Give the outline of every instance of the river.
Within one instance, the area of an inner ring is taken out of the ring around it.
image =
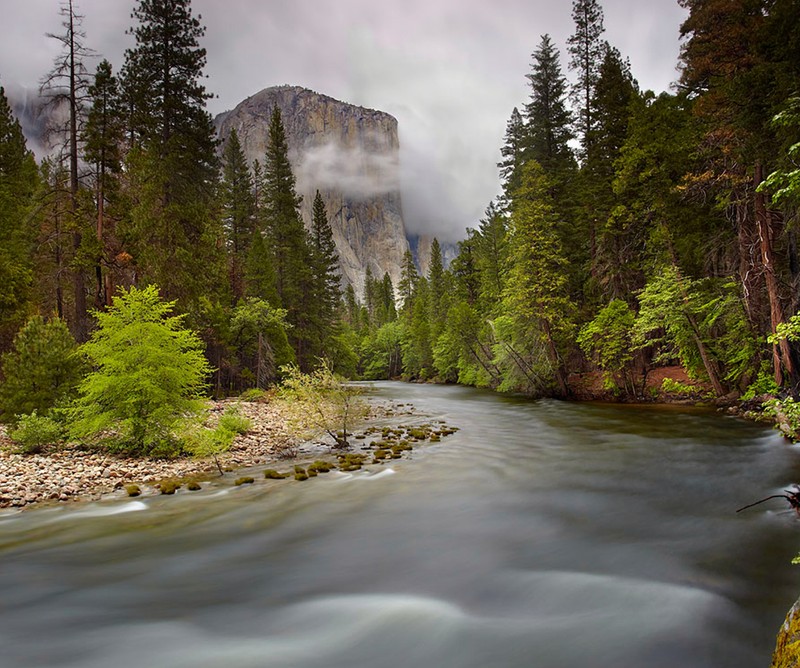
[[[736,515],[735,509],[800,480],[800,452],[768,429],[703,410],[528,401],[462,387],[375,383],[374,396],[415,404],[419,411],[461,428],[455,435],[414,450],[412,458],[352,474],[332,473],[304,483],[263,481],[247,486],[209,485],[204,491],[0,515],[0,664],[5,668],[213,667],[236,668],[388,668],[755,667],[768,665],[777,629],[800,590],[800,568],[789,563],[800,548],[800,522],[780,498]]]

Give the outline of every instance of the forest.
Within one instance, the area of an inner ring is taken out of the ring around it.
[[[134,44],[117,70],[106,59],[90,71],[91,50],[72,1],[62,6],[61,52],[42,80],[42,95],[61,112],[49,138],[57,148],[38,164],[0,87],[0,350],[3,354],[0,419],[10,423],[32,413],[59,415],[91,368],[98,369],[99,326],[114,317],[156,318],[193,333],[184,348],[198,353],[193,382],[218,398],[276,384],[288,364],[309,371],[323,363],[347,378],[431,380],[541,396],[571,397],[574,373],[600,371],[605,390],[621,399],[643,399],[645,374],[658,366],[678,364],[719,397],[780,397],[787,412],[800,411],[794,400],[800,379],[800,263],[797,213],[800,197],[800,5],[797,0],[678,0],[689,14],[682,26],[678,83],[670,94],[640,90],[625,55],[604,39],[603,12],[597,0],[573,0],[574,29],[563,56],[547,33],[535,45],[528,73],[529,97],[511,112],[502,146],[501,194],[459,244],[457,256],[447,268],[435,240],[427,275],[421,276],[409,251],[400,282],[368,274],[364,299],[339,284],[338,260],[323,198],[316,193],[312,227],[304,228],[280,112],[272,115],[264,160],[248,164],[235,132],[221,151],[206,106],[204,28],[188,0],[139,0],[132,13]]]

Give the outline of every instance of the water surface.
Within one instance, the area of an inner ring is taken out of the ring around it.
[[[663,667],[752,667],[768,665],[778,625],[800,591],[800,570],[789,563],[800,547],[800,523],[780,499],[737,515],[734,509],[800,480],[800,455],[771,430],[706,411],[527,401],[466,388],[377,383],[375,395],[413,404],[430,416],[460,427],[459,433],[414,451],[413,457],[350,475],[335,473],[305,483],[261,481],[252,486],[211,485],[200,492],[0,515],[0,665],[10,668],[202,667],[350,668]]]

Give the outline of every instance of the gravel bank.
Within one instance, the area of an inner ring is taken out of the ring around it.
[[[133,483],[139,484],[144,494],[155,483],[166,478],[194,476],[218,475],[214,461],[188,458],[164,459],[132,458],[83,450],[70,446],[39,455],[21,455],[13,452],[13,445],[0,425],[0,508],[21,508],[41,502],[62,502],[95,500]],[[234,469],[276,462],[296,452],[297,440],[288,432],[286,419],[278,404],[237,402],[233,400],[213,402],[209,423],[213,424],[226,407],[235,403],[242,414],[252,420],[252,428],[247,434],[237,437],[229,451],[218,458],[223,468]],[[395,413],[389,406],[373,405],[371,417]]]

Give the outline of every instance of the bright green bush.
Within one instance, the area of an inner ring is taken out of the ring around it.
[[[62,426],[52,419],[46,416],[40,416],[35,409],[32,413],[18,417],[17,426],[10,433],[11,438],[20,446],[20,451],[26,454],[32,454],[40,452],[47,446],[59,443],[63,440],[64,432]]]
[[[74,408],[71,435],[78,439],[101,439],[105,444],[135,455],[173,455],[180,451],[179,434],[203,419],[207,409],[202,396],[206,388],[206,379],[211,370],[203,354],[204,345],[195,333],[183,327],[183,316],[173,316],[174,302],[161,301],[156,287],[151,285],[141,290],[133,287],[128,291],[121,289],[108,311],[95,313],[99,323],[89,342],[80,348],[94,370],[82,381]]]
[[[219,429],[231,432],[234,434],[244,434],[250,430],[252,426],[252,421],[248,418],[240,414],[238,409],[234,407],[229,407],[220,418],[219,423]]]

